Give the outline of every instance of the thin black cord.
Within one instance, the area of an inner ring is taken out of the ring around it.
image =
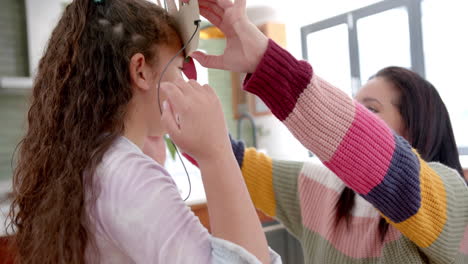
[[[162,111],[160,99],[160,86],[162,78],[173,61],[178,57],[181,52],[183,52],[195,36],[200,26],[201,20],[196,20],[198,21],[194,21],[194,26],[195,24],[196,28],[190,39],[187,42],[174,56],[166,65],[161,74],[158,81],[157,95],[158,97],[158,105],[160,113],[162,116]],[[189,185],[189,192],[187,196],[184,200],[185,202],[190,197],[192,190],[191,182],[190,177],[184,162],[179,152],[177,147],[174,142],[170,139],[169,139],[174,147],[186,173]]]
[[[180,154],[177,147],[172,140],[170,140],[172,144],[175,149],[178,156],[182,164],[184,169],[187,176],[188,181],[189,185],[189,192],[187,196],[184,200],[185,202],[190,196],[192,191],[191,184],[191,180],[189,174]]]
[[[160,86],[162,78],[168,69],[168,68],[172,63],[179,55],[180,53],[184,51],[190,42],[192,41],[196,34],[200,26],[201,20],[196,20],[198,21],[194,21],[194,23],[196,26],[196,28],[190,39],[188,41],[171,59],[166,65],[162,72],[158,81],[158,88],[157,92],[158,100],[158,105],[161,115],[162,113],[162,111],[160,99]]]

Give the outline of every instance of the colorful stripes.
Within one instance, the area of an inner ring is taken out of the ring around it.
[[[393,133],[382,121],[376,118],[366,109],[361,105],[356,103],[354,120],[349,127],[342,131],[346,133],[333,155],[328,161],[324,159],[324,164],[334,172],[351,188],[357,192],[364,195],[368,194],[372,189],[381,183],[386,175],[396,148]],[[367,133],[372,130],[378,137],[373,134]],[[326,135],[321,136],[326,137]]]
[[[403,233],[421,247],[430,246],[437,238],[445,224],[446,216],[446,203],[443,185],[439,177],[438,182],[431,182],[426,185],[419,181],[437,178],[437,174],[427,171],[427,165],[418,158],[407,141],[393,133],[384,122],[371,113],[361,105],[357,103],[348,102],[340,97],[347,97],[317,77],[313,77],[311,84],[301,95],[294,110],[290,114],[285,123],[300,140],[307,143],[307,147],[320,157],[323,162],[351,188],[360,194],[371,203],[390,221],[400,228]],[[422,188],[434,188],[431,193],[424,194]],[[328,98],[332,98],[340,103],[334,106]],[[432,206],[425,205],[430,201],[435,201]],[[421,229],[412,227],[417,224]],[[351,120],[349,114],[354,114]],[[332,89],[335,94],[330,94]],[[320,114],[327,111],[326,115]],[[354,110],[349,109],[354,106]]]
[[[378,224],[380,220],[380,216],[368,217],[363,217],[352,215],[347,225],[345,221],[341,221],[336,227],[334,221],[336,212],[335,207],[337,201],[339,197],[340,193],[302,174],[299,179],[299,189],[301,209],[303,217],[303,225],[311,231],[317,233],[331,243],[335,249],[343,254],[352,258],[373,258],[382,256],[382,250],[387,243],[394,241],[402,236],[393,226],[388,232],[384,241],[381,240],[378,229]],[[367,208],[371,210],[376,211],[369,202],[365,204],[359,203],[359,210],[363,211]]]
[[[353,102],[350,98],[339,94],[340,92],[330,84],[314,75],[310,83],[298,99],[296,106],[283,123],[287,126],[297,139],[307,148],[312,151],[323,161],[331,159],[345,136],[347,131],[354,120],[354,114],[355,108]],[[315,125],[325,123],[331,125],[326,127]],[[337,97],[330,99],[329,94]],[[339,119],[334,120],[334,116],[339,116]],[[322,89],[315,89],[319,87]]]
[[[406,220],[399,223],[394,223],[394,226],[398,228],[402,233],[422,248],[429,247],[439,236],[447,220],[447,198],[443,183],[439,175],[433,170],[425,162],[421,162],[421,171],[420,175],[421,185],[421,205],[417,213]],[[402,204],[403,200],[399,202]]]
[[[381,182],[372,189],[368,194],[363,197],[370,202],[393,222],[398,223],[404,221],[418,212],[420,208],[421,202],[419,175],[420,162],[417,157],[412,151],[408,143],[401,137],[395,135],[394,140],[396,144],[394,152],[386,174]]]
[[[394,228],[398,229],[405,237],[389,243],[395,246],[390,255],[397,254],[398,263],[420,263],[424,262],[445,263],[465,263],[458,250],[466,252],[466,236],[461,238],[468,225],[468,190],[461,180],[457,172],[437,163],[429,164],[422,160],[405,139],[394,134],[383,121],[342,92],[313,74],[310,65],[303,61],[298,61],[286,51],[271,42],[262,61],[254,74],[249,75],[245,83],[245,90],[258,95],[285,124],[300,142],[315,154],[349,187],[358,193],[378,210]],[[353,229],[360,229],[355,226],[341,229],[330,224],[333,220],[335,204],[342,187],[330,178],[321,177],[302,177],[299,184],[300,208],[305,229],[301,236],[305,248],[319,255],[313,260],[322,263],[330,258],[332,254],[325,245],[308,244],[306,233],[319,234],[337,249],[361,263],[374,262],[379,256],[388,261],[388,256],[358,239],[358,234]],[[367,218],[361,218],[353,211],[353,219],[356,223]],[[361,222],[362,226],[372,227],[372,222]],[[274,185],[275,190],[278,194],[281,186]],[[280,196],[276,196],[278,204],[282,203]],[[375,244],[373,238],[365,238]],[[378,234],[373,227],[372,235]],[[364,248],[352,250],[353,246]],[[368,219],[379,219],[378,215]],[[277,207],[285,209],[285,204]],[[265,203],[274,201],[274,197]],[[415,261],[408,262],[409,257]]]

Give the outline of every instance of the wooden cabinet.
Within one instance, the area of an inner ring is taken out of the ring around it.
[[[13,259],[14,253],[10,247],[9,248],[9,244],[12,239],[12,237],[0,237],[0,264],[12,264],[14,263]]]
[[[257,211],[259,218],[262,223],[267,240],[270,247],[282,257],[283,264],[304,264],[302,248],[299,242],[290,234],[289,234],[285,228],[273,219],[267,216],[261,212]],[[210,231],[209,219],[207,205],[205,204],[196,205],[190,206],[195,215],[199,218],[202,224]]]

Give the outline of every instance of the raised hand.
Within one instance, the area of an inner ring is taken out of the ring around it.
[[[220,101],[211,87],[207,85],[202,86],[193,80],[186,82],[182,80],[178,80],[172,83],[165,83],[161,85],[161,90],[167,99],[163,104],[163,114],[161,120],[168,132],[171,138],[182,151],[189,154],[193,157],[200,163],[207,161],[212,161],[228,153],[232,153],[226,125]]]
[[[192,57],[199,61],[201,65],[210,68],[215,68],[238,72],[243,72],[250,73],[254,72],[258,64],[262,58],[268,45],[268,38],[253,24],[249,20],[246,14],[246,0],[235,0],[234,3],[229,0],[199,0],[200,10],[201,15],[208,19],[212,24],[220,29],[225,35],[227,41],[227,45],[223,54],[218,56],[209,55],[199,52],[192,53]]]

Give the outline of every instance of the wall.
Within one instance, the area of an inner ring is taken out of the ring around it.
[[[25,125],[27,102],[26,96],[22,95],[8,94],[2,94],[0,97],[0,123],[2,127],[0,130],[0,182],[10,178],[12,174],[12,155],[19,140]],[[0,195],[1,193],[1,187],[0,189]]]
[[[0,4],[0,26],[1,30],[0,35],[0,77],[5,76],[13,77],[14,76],[26,76],[29,74],[28,69],[27,44],[26,33],[26,28],[25,9],[23,1],[13,0],[2,0]]]
[[[312,1],[296,1],[289,5],[285,5],[283,0],[249,0],[247,2],[249,7],[265,6],[274,9],[277,13],[275,21],[285,23],[287,28],[287,34],[288,50],[297,57],[301,59],[300,27],[332,16],[377,2],[379,0],[352,0],[354,1],[342,0]],[[64,4],[69,0],[25,0],[26,5],[28,41],[29,63],[29,67],[32,74],[37,67],[38,62],[42,55],[44,48],[51,33],[61,14]]]
[[[39,61],[42,56],[44,50],[49,37],[50,37],[52,31],[60,18],[64,5],[64,3],[69,2],[65,0],[25,0],[26,6],[27,30],[29,61],[29,68],[32,76],[34,75]]]
[[[351,1],[347,0],[307,1],[295,1],[273,0],[248,0],[247,3],[249,7],[254,7],[261,6],[270,8],[276,10],[275,21],[270,22],[281,22],[286,24],[288,49],[292,54],[298,58],[302,58],[300,28],[305,25],[320,21],[349,11],[375,3],[382,0],[355,0]]]
[[[248,6],[255,11],[251,15],[255,17],[261,25],[263,15],[255,16],[255,12],[266,12],[259,8],[254,8],[259,6],[268,7],[268,12],[276,12],[273,22],[284,22],[286,26],[288,49],[296,58],[301,58],[300,27],[338,14],[376,2],[376,0],[360,0],[350,1],[340,0],[318,1],[303,1],[299,4],[284,5],[284,1],[276,0],[248,0]],[[61,13],[64,4],[68,0],[26,0],[26,6],[29,44],[28,46],[31,72],[34,73],[48,39]],[[258,125],[263,133],[258,139],[258,147],[267,150],[270,155],[276,158],[293,159],[303,159],[307,156],[307,152],[295,138],[272,116],[255,118]],[[230,85],[230,76],[227,72],[209,69],[209,82],[216,90],[223,104],[223,109],[225,113],[229,130],[234,134],[236,130],[236,122],[233,118],[232,107],[232,99]],[[201,43],[200,48],[206,50],[210,53],[222,53],[224,46],[223,41],[218,39],[218,43],[205,44]]]

